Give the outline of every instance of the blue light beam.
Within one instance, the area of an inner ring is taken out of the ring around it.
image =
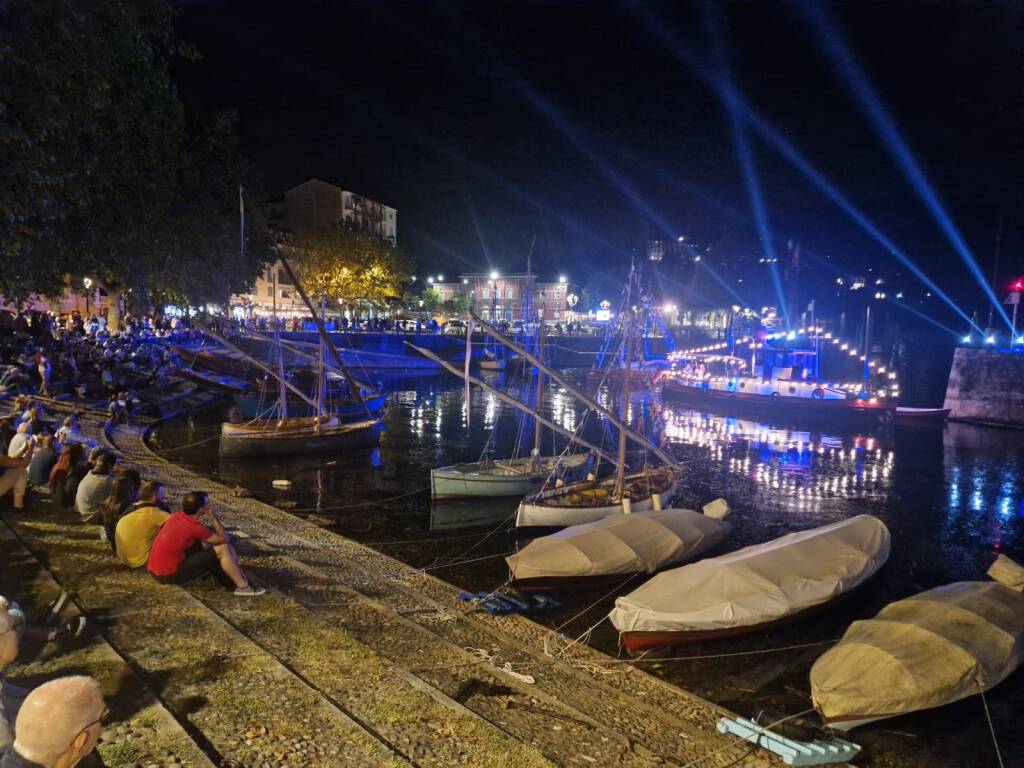
[[[911,184],[954,249],[1007,325],[1012,330],[1011,321],[956,226],[945,210],[934,189],[896,127],[895,122],[882,103],[863,71],[827,16],[820,4],[804,2],[802,6],[806,18],[817,33],[823,49],[855,99],[866,109],[869,120],[881,139],[884,146]]]

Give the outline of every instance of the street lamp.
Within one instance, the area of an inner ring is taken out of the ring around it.
[[[567,280],[566,276],[563,275],[559,276],[558,281],[560,284],[564,284],[568,281]]]
[[[443,282],[444,280],[444,276],[440,274],[437,277],[437,281],[439,282]]]
[[[491,280],[497,280],[500,276],[499,272],[495,270],[491,271],[490,276]]]
[[[429,276],[427,279],[429,284],[434,284],[434,278],[433,276]]]
[[[83,280],[83,284],[86,290],[85,296],[86,304],[86,316],[88,317],[90,313],[89,306],[89,300],[90,296],[91,288],[93,284],[93,280],[86,276]]]

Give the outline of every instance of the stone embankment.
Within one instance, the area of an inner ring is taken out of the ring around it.
[[[263,598],[242,600],[201,581],[187,589],[157,584],[143,571],[124,570],[99,540],[96,531],[41,501],[25,516],[8,516],[4,552],[14,552],[28,577],[21,581],[8,575],[2,586],[40,605],[59,582],[98,630],[60,656],[48,647],[41,659],[12,673],[36,678],[83,669],[98,675],[115,703],[115,718],[99,753],[109,766],[485,766],[525,768],[548,766],[765,766],[781,764],[767,754],[719,734],[714,725],[724,710],[636,669],[581,646],[557,659],[546,653],[560,641],[549,630],[519,616],[494,617],[468,609],[451,584],[255,499],[237,497],[233,490],[157,457],[146,445],[144,428],[122,424],[105,430],[95,420],[87,426],[143,476],[165,482],[171,500],[194,487],[208,489],[226,524],[235,531],[246,570],[269,591]]]

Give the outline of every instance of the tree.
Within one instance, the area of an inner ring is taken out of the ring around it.
[[[223,120],[210,127],[187,116],[169,78],[168,63],[174,55],[192,56],[173,36],[171,7],[162,0],[0,0],[0,151],[0,292],[19,299],[32,291],[55,296],[65,287],[68,275],[92,276],[114,297],[127,290],[140,293],[205,295],[222,277],[253,266],[236,264],[223,248],[226,231],[224,185],[238,189],[237,156],[218,156],[212,149],[223,136]],[[234,177],[218,177],[229,168]]]
[[[346,222],[340,222],[334,226],[310,232],[290,235],[286,240],[286,247],[297,275],[311,296],[323,296],[348,302],[381,302],[399,300],[409,282],[413,267],[411,260],[404,251],[391,241],[377,236],[368,230]]]
[[[423,308],[427,311],[433,313],[443,309],[444,303],[439,291],[434,287],[430,286],[423,292]]]
[[[446,314],[455,316],[467,315],[471,308],[471,299],[467,293],[456,293],[452,298],[444,303],[444,307]]]

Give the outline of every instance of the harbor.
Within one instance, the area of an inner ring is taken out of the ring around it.
[[[220,0],[9,0],[0,27],[0,142],[5,148],[0,223],[0,768],[658,768],[918,768],[1024,766],[1024,411],[1024,222],[1019,84],[1024,10],[1007,4],[635,3],[225,3]]]

